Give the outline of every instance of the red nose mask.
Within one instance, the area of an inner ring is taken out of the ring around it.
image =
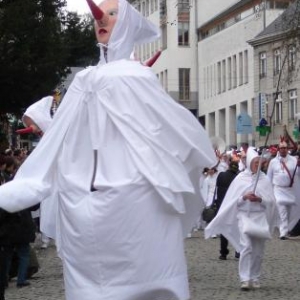
[[[103,18],[104,14],[102,10],[92,1],[94,0],[86,0],[90,8],[92,14],[96,21],[99,21]]]
[[[16,129],[16,133],[19,134],[24,134],[33,133],[33,128],[29,127],[26,128],[17,130]]]

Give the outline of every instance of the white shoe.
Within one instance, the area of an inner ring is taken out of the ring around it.
[[[249,281],[245,281],[241,282],[241,290],[244,291],[249,291],[250,289],[250,285]]]
[[[252,287],[255,289],[259,289],[261,286],[259,281],[257,280],[252,282]]]
[[[192,236],[191,232],[190,234],[189,232],[187,235],[187,238],[191,238]]]

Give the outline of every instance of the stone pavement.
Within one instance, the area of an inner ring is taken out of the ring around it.
[[[245,292],[240,291],[237,270],[238,266],[238,262],[234,257],[234,251],[231,247],[227,261],[221,261],[218,259],[219,253],[219,239],[215,239],[203,240],[203,232],[194,232],[192,238],[186,240],[186,249],[188,264],[190,282],[191,300],[284,300],[300,300],[300,237],[292,239],[286,241],[282,241],[277,238],[267,242],[265,255],[263,264],[262,287],[260,290]],[[15,279],[10,284],[6,296],[6,300],[65,300],[62,276],[62,269],[60,259],[56,257],[55,247],[53,245],[45,250],[36,249],[41,267],[39,272],[32,277],[31,281],[31,286],[18,289],[15,286]]]

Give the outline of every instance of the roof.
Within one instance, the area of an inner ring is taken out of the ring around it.
[[[219,14],[202,25],[200,28],[201,29],[204,27],[208,26],[210,24],[214,23],[219,20],[221,20],[228,17],[228,15],[230,15],[236,11],[240,11],[243,7],[250,4],[253,5],[254,2],[259,2],[261,1],[249,0],[238,0],[238,1],[236,4],[232,5],[228,8],[223,11]]]
[[[259,34],[255,37],[258,38],[275,34],[282,33],[291,28],[295,23],[291,21],[299,22],[299,13],[300,5],[298,1],[294,2],[296,3],[291,3],[287,9],[277,18]],[[296,18],[293,16],[297,15],[297,17]]]

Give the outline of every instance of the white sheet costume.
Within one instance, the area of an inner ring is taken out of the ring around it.
[[[216,183],[217,177],[219,173],[216,171],[212,174],[210,174],[204,179],[202,189],[201,191],[204,202],[204,207],[208,207],[211,206],[214,200]]]
[[[31,118],[37,124],[40,129],[44,132],[48,129],[52,121],[52,116],[51,118],[50,112],[53,102],[53,96],[47,96],[29,106],[26,110],[24,114],[25,115]]]
[[[253,159],[258,156],[252,147],[248,147],[247,153],[246,170],[238,174],[231,184],[227,192],[219,211],[217,215],[205,229],[205,237],[208,238],[216,234],[221,234],[227,238],[234,247],[237,252],[240,252],[239,268],[240,282],[257,281],[260,276],[261,262],[263,254],[265,241],[264,239],[251,237],[243,232],[243,228],[244,216],[249,214],[250,218],[254,219],[261,214],[265,214],[268,222],[268,228],[272,234],[275,225],[274,222],[276,218],[275,199],[272,186],[269,180],[265,174],[260,171],[259,178],[255,194],[263,199],[261,203],[256,202],[244,201],[243,196],[247,193],[253,191],[257,175],[252,173],[250,169],[250,164]]]
[[[285,158],[281,157],[279,154],[271,160],[268,166],[267,174],[274,187],[274,194],[276,199],[276,203],[280,218],[279,226],[280,236],[281,238],[287,236],[289,231],[291,231],[296,224],[300,218],[299,177],[300,174],[299,169],[297,166],[297,158],[292,156],[288,154]],[[292,177],[296,167],[296,171],[294,179],[294,183],[292,187],[290,187],[290,178],[286,169],[283,167],[282,160],[284,160],[286,166]]]
[[[56,240],[56,232],[57,214],[58,192],[54,185],[56,186],[56,182],[52,187],[52,191],[51,195],[42,201],[40,207],[40,230],[42,233],[42,240],[43,244],[48,244],[49,242],[48,236],[49,237]],[[30,117],[39,128],[45,133],[49,127],[52,121],[51,113],[50,112],[53,105],[54,97],[52,96],[47,96],[34,103],[27,108],[24,114],[23,118],[24,120],[24,116]],[[27,126],[27,124],[24,125]]]
[[[119,0],[118,19],[108,43],[107,63],[102,54],[100,64],[78,73],[69,88],[52,122],[37,147],[20,168],[13,182],[0,187],[0,207],[10,211],[16,211],[41,201],[51,194],[53,184],[57,181],[59,194],[58,213],[58,238],[64,269],[66,300],[150,300],[189,299],[189,293],[183,239],[196,220],[200,206],[199,175],[204,167],[216,164],[215,155],[207,135],[197,120],[192,114],[169,97],[150,68],[129,60],[134,44],[152,41],[159,37],[158,29],[145,19],[124,0]]]

